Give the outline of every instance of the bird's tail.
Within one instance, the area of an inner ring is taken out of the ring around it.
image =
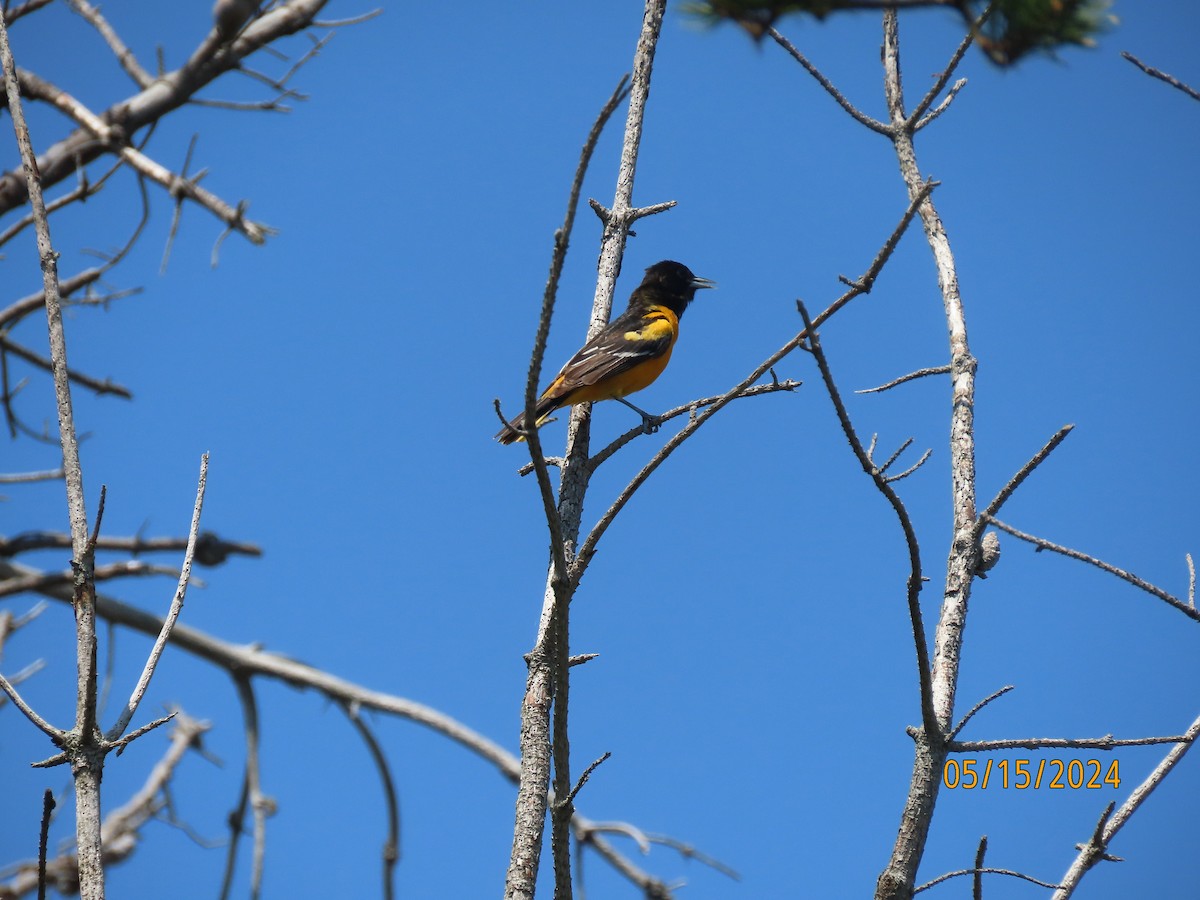
[[[495,435],[495,439],[502,444],[507,445],[525,440],[525,415],[523,411]],[[543,396],[537,403],[535,407],[536,420],[535,427],[540,427],[558,406],[558,399]]]

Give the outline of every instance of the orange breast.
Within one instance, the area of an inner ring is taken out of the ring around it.
[[[608,397],[623,397],[643,389],[653,383],[664,370],[668,363],[673,349],[673,344],[660,356],[652,360],[642,363],[613,381],[613,390],[608,393]]]

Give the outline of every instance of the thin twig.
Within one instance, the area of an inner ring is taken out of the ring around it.
[[[987,521],[997,513],[1022,483],[1065,439],[1073,429],[1075,425],[1068,424],[1060,429],[1037,453],[1026,462],[993,499],[979,516],[974,536],[977,541],[986,526]]]
[[[917,664],[920,689],[920,704],[925,731],[930,735],[938,735],[939,727],[933,704],[930,661],[919,597],[922,586],[922,569],[919,543],[908,511],[891,485],[867,454],[850,419],[835,382],[816,329],[802,301],[796,301],[808,335],[808,345],[817,364],[843,431],[864,471],[875,483],[877,488],[893,508],[905,539],[910,567],[906,593]]]
[[[1046,749],[1087,749],[1107,751],[1122,747],[1141,746],[1150,746],[1168,743],[1177,743],[1186,739],[1185,735],[1156,736],[1127,739],[1116,739],[1110,734],[1099,738],[1083,738],[1079,739],[1055,738],[1002,739],[987,741],[956,741],[948,743],[947,750],[952,753],[971,753],[996,752],[1017,749],[1039,750]]]
[[[912,893],[915,894],[924,891],[952,878],[970,875],[989,874],[998,874],[1023,880],[1045,888],[1054,889],[1059,888],[1058,884],[1044,881],[1014,870],[987,867],[958,870],[951,872],[945,873],[930,881],[913,888]]]
[[[28,705],[20,695],[13,684],[4,676],[0,674],[0,690],[3,690],[18,709],[37,727],[57,743],[65,737],[66,732],[55,727],[45,720]]]
[[[266,816],[273,803],[262,793],[259,747],[259,722],[256,699],[249,674],[236,674],[234,680],[243,711],[243,726],[246,745],[245,777],[250,807],[254,823],[254,841],[252,859],[250,894],[252,900],[257,900],[261,895],[265,858]]]
[[[937,119],[948,109],[958,94],[967,84],[967,79],[963,78],[958,80],[952,87],[946,96],[938,106],[918,121],[914,127],[914,132],[920,131]]]
[[[160,717],[132,731],[107,745],[105,749],[115,750],[118,756],[122,754],[125,747],[134,741],[163,725],[173,720],[176,714],[174,711],[164,716]]]
[[[0,484],[27,483],[54,480],[61,480],[64,476],[63,470],[60,468],[53,470],[19,473],[0,474]]]
[[[932,456],[932,449],[927,449],[920,458],[910,467],[894,475],[887,476],[886,481],[890,484],[897,482],[913,474],[925,464]]]
[[[122,165],[118,163],[111,167],[99,178],[94,181],[87,177],[86,170],[81,169],[79,183],[74,189],[47,204],[47,214],[51,214],[77,201],[83,201],[98,193],[109,179]],[[6,243],[34,222],[34,217],[31,211],[0,233],[0,247]],[[60,286],[60,294],[65,296],[68,292],[65,281]]]
[[[45,294],[43,290],[15,301],[0,313],[0,327],[10,327],[27,315],[43,309],[45,302]],[[107,263],[103,266],[90,268],[58,283],[60,299],[70,297],[74,292],[99,280],[111,267],[111,263]],[[84,304],[90,302],[86,297],[85,299],[72,301],[77,304]]]
[[[21,17],[50,4],[54,0],[27,0],[27,2],[11,9],[5,9],[4,16],[5,23],[10,25]]]
[[[868,394],[886,391],[899,385],[915,379],[932,375],[949,374],[952,369],[949,365],[924,368],[900,377],[877,387],[855,391],[856,394]]]
[[[339,28],[352,25],[360,24],[375,18],[383,13],[382,8],[377,8],[356,16],[334,20],[313,20],[311,26],[315,28]]]
[[[885,474],[888,470],[902,454],[913,442],[913,438],[910,437],[903,442],[893,453],[884,464],[878,467],[879,474]],[[873,459],[873,454],[868,452],[866,454],[868,459]]]
[[[194,561],[199,565],[211,567],[224,563],[229,556],[240,555],[262,557],[262,548],[252,543],[227,540],[210,531],[201,531],[196,542]],[[150,553],[187,551],[188,537],[145,538],[139,535],[131,537],[111,536],[100,536],[95,545],[98,550],[120,551],[136,556]],[[37,531],[18,534],[11,537],[0,536],[0,555],[11,557],[26,552],[48,549],[70,549],[70,536],[60,532]]]
[[[155,80],[138,62],[132,51],[124,43],[100,12],[85,0],[68,0],[70,7],[90,23],[104,39],[122,67],[140,88],[146,89]]]
[[[43,798],[43,809],[39,839],[38,866],[37,886],[38,890],[38,900],[45,900],[47,887],[46,878],[47,854],[48,834],[53,811],[57,805],[51,789],[46,789]]]
[[[65,369],[65,377],[70,381],[87,388],[98,396],[112,395],[127,399],[132,399],[132,394],[129,389],[108,379],[100,380],[71,369]],[[22,359],[51,373],[55,372],[54,356],[48,359],[13,341],[5,335],[0,334],[0,346]]]
[[[124,732],[136,711],[148,687],[162,653],[183,607],[191,572],[206,488],[209,454],[203,453],[201,460],[197,492],[187,545],[176,591],[161,630],[153,646],[140,677],[125,707],[111,729],[104,736],[110,742],[117,740]]]
[[[395,867],[400,857],[400,817],[398,797],[390,766],[378,740],[363,718],[357,705],[342,703],[342,709],[365,743],[378,772],[383,790],[388,822],[387,835],[383,848],[383,900],[393,900],[395,893]]]
[[[171,190],[170,194],[174,200],[172,217],[159,270],[160,275],[166,273],[170,258],[171,252],[182,219],[184,195],[181,191]],[[206,172],[201,172],[189,179],[188,172],[198,140],[198,134],[193,134],[188,145],[179,177],[197,185]],[[139,179],[139,183],[144,183],[144,179]]]
[[[1116,812],[1110,815],[1111,804],[1100,819],[1090,842],[1080,848],[1080,852],[1051,900],[1067,900],[1073,893],[1083,876],[1100,861],[1108,857],[1107,846],[1128,820],[1185,755],[1200,734],[1200,716],[1191,725],[1181,741],[1175,745],[1148,777],[1134,790]]]
[[[737,871],[724,863],[698,850],[692,845],[664,835],[650,834],[646,836],[651,843],[671,848],[677,852],[686,859],[693,859],[735,881],[741,881],[741,876]]]
[[[992,14],[996,4],[993,0],[983,11],[959,44],[945,68],[933,85],[909,115],[906,124],[913,131],[918,130],[938,115],[948,104],[965,83],[965,78],[956,84],[937,112],[924,122],[920,121],[927,110],[947,84],[981,28]]]
[[[1092,565],[1117,577],[1162,600],[1194,620],[1200,622],[1200,611],[1166,591],[1150,583],[1127,571],[1081,552],[1023,532],[987,514],[984,521],[1022,540],[1035,545],[1040,550],[1048,550]]]
[[[972,900],[983,900],[982,872],[980,871],[984,865],[988,842],[986,835],[982,835],[977,848],[974,866],[976,873],[973,879],[972,894]]]
[[[566,799],[565,803],[573,803],[577,795],[589,779],[592,773],[602,764],[611,757],[612,753],[606,751],[603,755],[589,764],[579,778]]]
[[[867,115],[856,108],[788,39],[772,26],[767,31],[775,41],[798,62],[843,109],[857,121],[871,130],[884,135],[890,134],[890,126]]]
[[[1135,65],[1147,74],[1164,82],[1180,90],[1195,100],[1200,101],[1200,92],[1183,83],[1173,76],[1146,64],[1127,51],[1122,51],[1121,56]]]
[[[593,472],[603,463],[628,443],[645,434],[645,428],[639,424],[618,437],[602,450],[590,457],[588,464]],[[746,398],[766,395],[782,391],[791,392],[802,386],[803,382],[791,379],[781,381],[777,379],[768,383],[753,385],[731,398],[730,402]],[[694,415],[701,409],[712,405],[724,399],[725,395],[713,395],[697,399],[668,410],[657,416],[660,422],[664,423],[685,414]]]
[[[42,592],[57,586],[69,586],[74,583],[75,575],[71,569],[58,572],[32,572],[28,574],[0,580],[0,597],[10,596],[26,592]],[[94,568],[95,581],[104,581],[121,577],[162,575],[176,577],[178,573],[172,568],[151,564],[138,560],[125,560]]]
[[[955,738],[975,715],[990,703],[1007,693],[1015,689],[1015,685],[1006,685],[984,698],[976,704],[963,716],[955,727],[947,734],[946,739],[947,742],[953,741]]]

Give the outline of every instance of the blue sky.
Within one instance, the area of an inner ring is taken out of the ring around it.
[[[108,283],[143,293],[66,322],[72,365],[131,387],[134,402],[76,394],[90,512],[107,484],[106,533],[184,534],[202,451],[212,453],[204,527],[263,546],[264,556],[201,572],[207,587],[190,592],[183,621],[233,642],[257,642],[356,682],[433,705],[515,751],[526,653],[535,636],[547,558],[537,485],[515,474],[525,449],[495,445],[494,397],[517,410],[552,244],[584,135],[634,54],[639,4],[391,4],[377,20],[341,30],[293,84],[310,97],[287,116],[190,108],[159,127],[147,152],[178,167],[194,132],[206,187],[281,230],[264,248],[230,237],[209,267],[220,224],[189,206],[165,274],[158,273],[172,208],[157,192],[145,237]],[[904,599],[905,547],[890,511],[851,456],[810,357],[794,355],[778,373],[807,382],[798,392],[738,402],[712,420],[651,479],[608,532],[573,607],[573,651],[601,654],[573,678],[574,766],[612,751],[578,799],[582,813],[685,840],[742,873],[738,884],[662,848],[636,860],[693,898],[865,897],[890,852],[911,767],[918,694]],[[1104,558],[1182,596],[1187,588],[1186,552],[1198,553],[1194,254],[1200,107],[1120,58],[1123,49],[1194,84],[1199,17],[1192,3],[1118,4],[1120,23],[1098,46],[1000,71],[972,52],[959,71],[970,83],[916,147],[956,254],[978,380],[979,495],[989,497],[1064,423],[1078,428],[1003,511],[1014,526]],[[726,390],[800,329],[794,299],[822,309],[868,264],[907,202],[889,143],[853,122],[775,45],[755,46],[738,28],[701,28],[672,5],[660,41],[634,198],[641,205],[677,199],[678,208],[638,224],[617,290],[622,303],[647,264],[673,257],[720,284],[690,307],[670,370],[636,400],[653,411]],[[1005,538],[1000,566],[974,589],[959,692],[960,712],[1005,683],[1018,688],[974,719],[963,738],[1180,734],[1200,712],[1195,623],[1109,576]],[[823,343],[859,430],[889,449],[910,437],[932,460],[899,488],[922,538],[927,622],[935,622],[949,532],[948,385],[930,378],[878,396],[850,393],[947,360],[944,318],[929,250],[914,230],[874,288],[822,329]],[[265,896],[376,896],[384,816],[370,759],[340,713],[317,696],[261,684],[265,788],[281,805],[269,824]],[[398,889],[403,897],[496,896],[511,843],[513,789],[481,760],[407,722],[374,718],[400,789],[404,826]],[[1120,750],[1120,791],[943,791],[920,880],[969,865],[980,834],[989,835],[989,864],[1058,880],[1108,800],[1122,801],[1165,751]],[[142,715],[174,702],[215,724],[205,744],[225,765],[189,759],[173,791],[175,810],[198,834],[220,841],[242,772],[241,716],[228,678],[182,653],[167,653]],[[1127,861],[1089,874],[1080,897],[1193,897],[1200,870],[1192,851],[1199,764],[1188,757],[1112,845]],[[130,92],[128,81],[86,24],[56,5],[13,26],[16,59],[99,109]],[[883,115],[879,17],[869,13],[816,22],[785,18],[780,27],[864,111]],[[67,787],[68,772],[27,769],[49,749],[10,706],[2,711],[3,859],[32,855],[42,789]],[[214,897],[224,854],[156,824],[129,863],[110,870],[111,896],[135,897],[169,877],[178,898]],[[56,723],[68,720],[74,675],[70,612],[56,606],[5,647],[4,671],[48,660],[24,693]],[[119,246],[139,213],[129,180],[116,180],[86,206],[52,220],[64,276],[93,264],[83,249]],[[104,11],[148,67],[159,45],[176,67],[208,27],[207,5],[114,5]],[[551,370],[576,349],[588,324],[599,227],[585,207],[574,232],[546,363]],[[958,44],[959,23],[938,11],[905,15],[900,26],[908,98],[914,102]],[[0,530],[66,529],[61,485],[6,486]],[[589,525],[672,430],[633,442],[595,477],[584,515]],[[109,763],[105,806],[124,803],[166,744],[153,735]],[[584,193],[611,205],[623,113],[602,139]],[[36,291],[41,277],[30,244],[7,247],[8,299]],[[129,692],[150,642],[117,634],[114,696]],[[166,578],[109,585],[123,600],[163,612],[174,586]],[[51,468],[55,450],[25,439],[4,443],[3,471]],[[33,373],[17,408],[35,424],[53,414],[50,380]],[[590,897],[636,896],[590,855],[584,870]],[[596,445],[632,424],[627,408],[603,403],[593,417]],[[988,898],[1043,897],[1045,890],[993,876]],[[36,111],[33,140],[43,145],[66,133],[62,120]],[[250,82],[214,86],[208,97],[261,97]],[[33,346],[44,340],[32,318],[13,334]],[[563,421],[546,427],[548,451],[562,447]],[[40,554],[29,563],[61,568],[65,554]],[[331,3],[329,17],[356,15],[364,7]],[[968,896],[962,879],[935,896]]]

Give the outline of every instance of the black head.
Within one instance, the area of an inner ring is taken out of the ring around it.
[[[679,316],[694,298],[697,290],[715,287],[715,283],[707,279],[696,276],[684,265],[674,261],[664,260],[649,267],[637,292],[650,295],[653,301],[661,303],[671,308]]]

